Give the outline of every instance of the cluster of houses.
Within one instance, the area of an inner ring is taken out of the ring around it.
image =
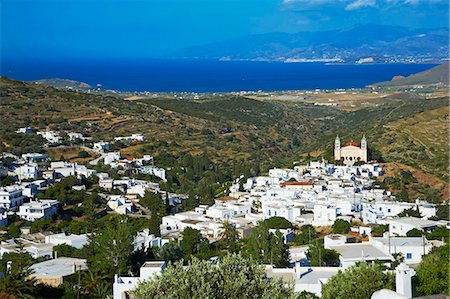
[[[397,293],[407,298],[411,297],[411,277],[415,273],[410,267],[418,264],[434,247],[443,245],[441,241],[430,241],[423,237],[406,237],[407,233],[413,229],[430,232],[441,227],[449,227],[448,222],[431,220],[436,214],[436,206],[420,199],[413,203],[399,202],[390,192],[377,187],[376,178],[385,174],[379,164],[367,163],[367,142],[363,136],[360,146],[352,142],[341,147],[339,137],[335,142],[335,155],[338,162],[330,163],[323,161],[313,162],[290,169],[271,169],[266,176],[251,177],[244,181],[239,177],[229,188],[229,195],[215,200],[214,206],[200,205],[191,211],[178,211],[188,196],[162,191],[158,183],[126,177],[112,178],[106,173],[98,172],[85,166],[67,162],[49,162],[47,156],[34,153],[25,154],[19,157],[3,152],[3,157],[13,158],[14,162],[7,167],[0,165],[0,176],[8,175],[17,177],[16,184],[0,188],[0,226],[8,225],[8,215],[15,214],[24,220],[31,221],[53,217],[58,212],[59,204],[56,200],[40,199],[35,196],[66,176],[84,177],[97,176],[99,186],[104,192],[100,195],[107,200],[107,207],[119,214],[132,214],[142,211],[139,202],[146,192],[159,193],[171,208],[172,214],[163,217],[160,227],[161,237],[157,237],[146,230],[138,233],[134,240],[135,250],[160,247],[172,240],[179,239],[184,229],[188,227],[199,230],[211,243],[220,238],[225,220],[234,225],[241,237],[247,237],[258,222],[275,216],[282,217],[299,226],[308,224],[316,227],[329,226],[340,218],[353,224],[349,235],[333,234],[324,237],[324,249],[334,249],[339,255],[339,267],[310,267],[306,257],[307,246],[290,248],[291,267],[279,269],[267,264],[266,270],[267,276],[281,278],[294,285],[295,291],[308,291],[320,296],[322,285],[335,274],[361,261],[379,261],[390,267],[398,254],[404,258],[397,274]],[[54,259],[33,265],[37,280],[57,286],[77,270],[86,269],[86,260],[80,259],[57,258],[53,247],[63,243],[80,249],[89,242],[89,235],[62,234],[31,234],[23,228],[21,237],[0,242],[0,259],[4,253],[22,251],[29,252],[33,258],[46,257]],[[166,171],[154,165],[153,157],[147,155],[139,159],[123,159],[119,152],[109,152],[109,142],[93,143],[93,151],[100,153],[105,165],[120,169],[124,175],[136,173],[148,174],[166,181]],[[166,262],[145,262],[138,277],[114,276],[113,298],[123,298],[141,281],[164,271]],[[60,136],[55,131],[37,132],[52,144],[60,142]],[[389,229],[382,237],[373,237],[371,233],[372,227],[379,224],[387,225]],[[285,244],[294,241],[294,229],[280,230]],[[145,136],[134,134],[126,137],[116,137],[115,140],[143,141]],[[418,211],[422,217],[398,217],[402,212],[411,209]],[[71,140],[86,139],[80,133],[67,134]],[[32,128],[22,128],[17,131],[24,134],[33,134]],[[111,194],[113,189],[121,190],[120,195]],[[82,191],[83,185],[71,187]]]
[[[267,276],[281,278],[294,285],[296,292],[307,291],[320,296],[322,285],[335,274],[361,261],[370,262],[378,261],[389,267],[396,261],[396,256],[400,255],[403,259],[398,275],[397,292],[398,298],[411,298],[411,277],[415,274],[412,268],[419,263],[424,255],[429,253],[433,247],[443,246],[443,241],[428,240],[424,237],[406,237],[407,232],[414,229],[430,232],[440,227],[449,227],[448,222],[429,220],[437,214],[435,205],[419,200],[413,203],[398,202],[388,191],[376,187],[375,177],[383,175],[381,165],[365,163],[340,166],[322,161],[309,163],[305,166],[298,166],[293,169],[271,169],[268,176],[252,177],[242,184],[238,179],[230,188],[230,195],[216,200],[214,206],[200,205],[192,211],[185,211],[163,217],[160,229],[163,239],[169,240],[180,237],[181,232],[187,227],[197,229],[212,242],[217,241],[222,230],[223,221],[227,221],[233,224],[242,238],[248,236],[252,229],[259,221],[275,216],[283,217],[297,225],[330,226],[338,219],[345,219],[354,225],[348,235],[331,234],[324,238],[324,249],[334,249],[339,255],[339,267],[309,267],[306,256],[307,246],[290,248],[292,267],[279,269],[268,265],[266,269]],[[147,271],[140,277],[115,277],[114,288],[114,298],[119,298],[134,288],[138,281],[148,278]],[[375,224],[384,224],[390,228],[382,237],[373,237],[370,232]],[[417,210],[422,217],[399,217],[398,214],[408,209]],[[293,240],[294,231],[288,229],[280,231],[286,243]],[[155,274],[163,271],[165,266],[161,263],[156,267]]]

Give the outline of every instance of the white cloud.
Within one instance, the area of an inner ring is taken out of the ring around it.
[[[449,0],[282,0],[283,4],[288,6],[292,5],[296,5],[307,8],[320,6],[325,5],[333,5],[342,6],[346,10],[356,10],[360,8],[368,7],[375,8],[381,8],[397,6],[408,5],[432,4],[444,3]]]
[[[356,0],[346,5],[345,9],[348,10],[352,10],[361,8],[366,7],[376,7],[377,5],[376,0]]]

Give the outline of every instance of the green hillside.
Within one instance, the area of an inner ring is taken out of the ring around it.
[[[306,160],[308,153],[312,156],[323,156],[331,161],[334,136],[338,134],[345,140],[350,139],[359,140],[362,134],[366,133],[373,158],[387,162],[397,162],[414,168],[443,182],[447,180],[447,168],[448,154],[445,150],[448,144],[445,133],[448,114],[448,97],[425,98],[416,93],[395,93],[384,99],[386,103],[350,112],[333,108],[299,102],[259,100],[229,94],[213,95],[200,99],[179,99],[162,95],[145,99],[128,100],[118,97],[81,93],[1,78],[0,83],[0,112],[3,122],[0,132],[0,149],[17,153],[32,151],[50,151],[43,147],[43,139],[36,135],[26,136],[14,133],[19,127],[30,126],[39,129],[51,129],[68,132],[79,132],[95,140],[110,140],[114,137],[138,133],[145,134],[146,140],[142,143],[119,143],[114,146],[126,156],[154,155],[159,166],[170,167],[198,162],[203,165],[194,178],[190,175],[186,182],[189,186],[207,176],[209,181],[224,182],[241,174],[256,175],[272,167],[292,167],[292,162]],[[179,170],[173,169],[173,188],[183,188]],[[193,161],[191,157],[202,157],[203,162]],[[58,155],[57,150],[51,149],[52,156]],[[432,126],[432,134],[426,134]]]

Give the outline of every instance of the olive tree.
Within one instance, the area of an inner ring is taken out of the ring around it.
[[[181,299],[204,298],[225,298],[291,298],[295,298],[293,288],[279,280],[267,278],[263,267],[250,260],[244,258],[238,254],[223,256],[216,264],[206,260],[201,260],[194,257],[185,268],[182,262],[178,262],[174,264],[170,264],[161,275],[157,275],[146,281],[141,282],[133,293],[133,298],[177,298]]]

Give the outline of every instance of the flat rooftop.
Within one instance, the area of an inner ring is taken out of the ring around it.
[[[52,277],[63,277],[68,276],[74,273],[74,265],[76,265],[78,270],[81,265],[81,270],[87,269],[86,263],[86,259],[82,259],[65,257],[54,259],[34,264],[30,268],[33,276],[41,277],[45,276]]]
[[[348,244],[340,246],[334,246],[329,248],[337,251],[344,259],[349,260],[393,260],[392,256],[386,254],[374,246],[370,244],[366,243],[362,243],[358,244]]]
[[[160,268],[166,263],[163,261],[152,261],[150,262],[145,262],[142,267],[149,268]]]

